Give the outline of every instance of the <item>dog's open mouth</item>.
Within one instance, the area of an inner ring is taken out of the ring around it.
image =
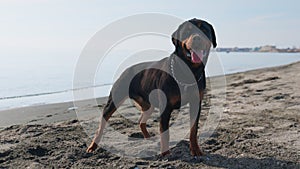
[[[191,58],[192,63],[200,63],[202,62],[205,55],[206,55],[206,51],[205,50],[193,51],[195,50],[190,50]]]

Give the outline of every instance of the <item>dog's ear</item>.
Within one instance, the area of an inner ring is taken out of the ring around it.
[[[181,24],[176,31],[172,34],[172,42],[175,46],[177,50],[177,46],[178,47],[180,42],[179,42],[178,38],[179,40],[179,31],[181,28]]]
[[[179,26],[172,35],[172,42],[175,46],[176,50],[180,48],[181,46],[181,42],[183,37],[181,37],[182,35],[182,30],[186,28],[185,27],[188,22],[187,21],[185,22],[180,25]]]
[[[209,23],[205,21],[201,20],[193,19],[192,21],[196,22],[199,29],[203,31],[203,29],[201,29],[203,24],[204,28],[204,30],[207,29],[211,30],[209,32],[209,33],[206,31],[204,32],[211,42],[214,48],[216,48],[217,44],[216,40],[216,36],[213,26]]]
[[[204,34],[208,37],[212,44],[215,49],[217,45],[216,38],[216,36],[213,26],[209,23],[203,20],[197,19],[195,18],[188,21],[190,22],[196,26],[198,27],[198,29],[202,30]],[[211,31],[205,31],[209,29]]]
[[[211,41],[213,45],[214,48],[218,47],[217,46],[216,37],[214,29],[212,25],[210,24],[208,24],[210,28],[211,32]]]
[[[176,48],[179,44],[179,41],[173,37],[172,38],[172,42],[175,46]]]

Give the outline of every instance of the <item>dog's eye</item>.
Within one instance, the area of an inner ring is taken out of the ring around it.
[[[182,34],[184,39],[189,36],[189,31],[184,31],[183,34]]]
[[[190,51],[187,51],[186,55],[187,57],[191,57],[191,55]]]

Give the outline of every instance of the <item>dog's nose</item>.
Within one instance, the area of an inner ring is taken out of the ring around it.
[[[193,37],[194,42],[195,41],[200,41],[200,36],[196,35]]]

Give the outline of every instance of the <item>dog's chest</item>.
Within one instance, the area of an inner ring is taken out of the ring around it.
[[[193,98],[197,97],[197,92],[198,94],[197,90],[194,89],[190,87],[185,87],[181,86],[180,90],[180,94],[176,96],[172,96],[169,100],[171,105],[173,105],[174,108],[178,109],[182,106],[187,104],[187,103],[191,101],[191,98]]]

